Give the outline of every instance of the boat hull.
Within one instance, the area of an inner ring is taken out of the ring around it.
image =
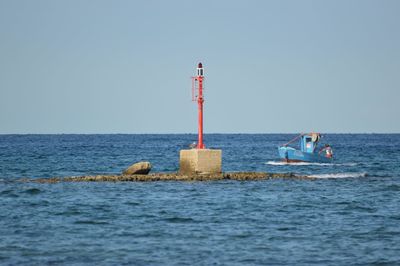
[[[330,163],[332,162],[332,158],[327,158],[329,157],[322,156],[317,153],[306,153],[291,147],[279,147],[279,155],[281,159],[287,162],[309,162],[326,163]]]

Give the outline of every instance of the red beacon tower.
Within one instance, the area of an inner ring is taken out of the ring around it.
[[[204,70],[202,64],[203,63],[199,63],[197,69],[197,75],[198,76],[192,77],[192,101],[197,101],[198,105],[198,138],[197,149],[204,149],[205,147],[204,143],[203,142],[203,102],[204,104],[203,90]]]
[[[203,91],[204,71],[202,63],[199,63],[197,69],[197,75],[192,78],[192,100],[198,102],[198,140],[197,147],[189,149],[180,150],[180,159],[179,174],[185,174],[196,175],[201,173],[214,174],[222,172],[222,150],[218,149],[207,149],[203,142],[203,106],[204,100]]]

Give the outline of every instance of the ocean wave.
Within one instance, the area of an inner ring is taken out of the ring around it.
[[[28,188],[24,190],[23,193],[34,195],[42,193],[43,191],[39,189],[35,188]]]
[[[358,164],[356,163],[322,163],[304,162],[293,162],[275,161],[269,161],[264,164],[278,166],[314,166],[312,165],[319,166],[355,166]]]
[[[365,172],[361,172],[359,173],[337,173],[323,174],[309,175],[309,177],[316,178],[324,179],[333,178],[355,178],[366,177],[367,175],[367,173]]]

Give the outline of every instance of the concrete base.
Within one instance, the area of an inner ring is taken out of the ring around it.
[[[222,150],[202,149],[191,149],[189,150],[180,150],[180,167],[179,174],[215,173],[222,173]]]

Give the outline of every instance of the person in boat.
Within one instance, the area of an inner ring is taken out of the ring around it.
[[[324,152],[326,157],[328,158],[332,158],[333,156],[333,152],[331,146],[329,144],[325,144],[325,147],[320,150],[319,154],[320,154]]]

